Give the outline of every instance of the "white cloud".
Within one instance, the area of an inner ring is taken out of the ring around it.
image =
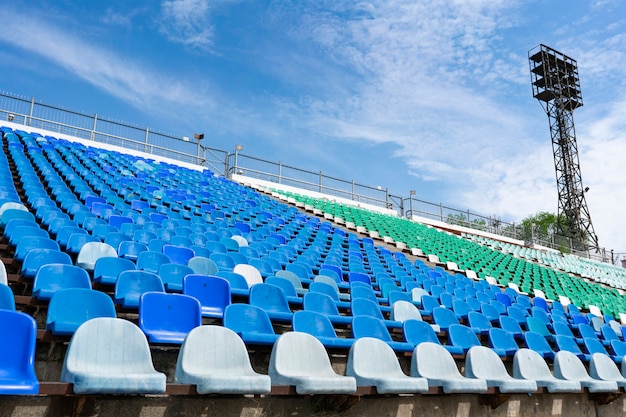
[[[207,95],[200,92],[197,86],[191,86],[180,80],[151,69],[143,63],[89,43],[70,34],[44,20],[32,15],[27,16],[10,9],[3,9],[1,14],[7,18],[3,29],[0,33],[0,40],[17,47],[46,58],[83,80],[112,95],[132,104],[144,110],[170,114],[177,107],[182,113],[183,107],[200,104],[209,108],[214,104],[207,99]],[[34,26],[38,30],[31,30]]]
[[[205,49],[209,49],[213,42],[213,27],[210,21],[210,10],[209,0],[166,0],[161,3],[161,16],[160,27],[161,31],[170,41],[178,43],[194,48]]]

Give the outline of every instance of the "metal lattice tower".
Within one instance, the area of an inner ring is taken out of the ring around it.
[[[584,193],[589,189],[583,187],[573,117],[574,110],[583,105],[576,61],[561,53],[542,44],[529,51],[529,60],[533,95],[540,103],[548,116],[554,157],[558,192],[558,234],[571,238],[573,247],[578,250],[586,250],[590,248],[598,248],[598,239],[592,224]]]

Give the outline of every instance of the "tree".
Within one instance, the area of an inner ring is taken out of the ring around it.
[[[558,225],[557,225],[559,218],[555,213],[540,212],[533,215],[529,216],[522,220],[520,230],[522,239],[528,242],[533,242],[541,243],[541,241],[555,243],[561,252],[570,252],[569,247],[568,240],[562,236],[558,236]],[[565,221],[564,216],[561,216],[561,221],[563,225]]]

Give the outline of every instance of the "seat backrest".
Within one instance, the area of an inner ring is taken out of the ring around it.
[[[456,324],[460,324],[454,312],[444,307],[437,307],[432,310],[432,314],[433,322],[439,326],[443,330],[447,330],[451,325]]]
[[[478,378],[489,380],[497,380],[510,378],[505,366],[499,356],[490,348],[483,346],[474,346],[469,349],[466,355],[465,362],[465,377]]]
[[[67,350],[61,376],[61,381],[74,384],[74,393],[152,392],[157,393],[165,392],[166,378],[164,374],[157,373],[153,366],[151,352],[146,338],[140,328],[129,321],[116,318],[96,318],[86,322],[77,329],[70,342]],[[115,385],[123,375],[133,375],[133,380],[126,379],[124,386]],[[90,378],[77,378],[77,376],[88,374]],[[125,341],[120,345],[120,340]]]
[[[430,342],[424,342],[417,345],[413,353],[411,361],[411,375],[423,377],[431,379],[454,379],[462,377],[452,356],[444,347],[439,344]]]
[[[257,306],[268,312],[288,313],[292,313],[289,306],[288,301],[285,294],[281,288],[270,284],[261,283],[253,286],[250,289],[249,303],[252,305]]]
[[[37,325],[34,319],[25,313],[6,310],[0,310],[0,333],[2,337],[0,343],[0,369],[2,369],[2,382],[0,382],[0,394],[39,394],[39,383],[35,371],[35,352]]]
[[[88,320],[98,317],[116,317],[116,313],[114,304],[111,298],[105,292],[82,288],[67,288],[59,290],[51,297],[46,318],[46,328],[56,335],[71,335],[77,330],[79,326]]]
[[[486,332],[493,328],[490,320],[483,314],[475,311],[468,312],[468,323],[471,328],[477,329],[481,332]]]
[[[238,304],[231,304],[226,307],[224,313],[223,325],[228,328],[238,333],[250,332],[254,333],[275,334],[270,318],[264,310],[255,306],[247,304]]]
[[[262,277],[259,271],[254,266],[245,264],[239,264],[234,266],[233,272],[237,273],[243,276],[248,284],[248,287],[252,288],[258,284],[262,284],[264,282]]]
[[[277,286],[281,288],[287,297],[297,297],[296,290],[293,285],[290,281],[284,278],[274,276],[270,276],[265,279],[265,283]]]
[[[558,322],[553,322],[553,328],[556,335],[564,335],[569,337],[574,338],[574,336],[569,325],[565,323],[556,321]]]
[[[339,311],[335,302],[329,295],[322,293],[310,292],[310,291],[304,295],[303,300],[303,306],[305,310],[314,311],[326,315],[339,315]]]
[[[355,282],[363,282],[371,286],[372,284],[370,276],[364,272],[350,271],[348,275],[348,280],[350,283]]]
[[[386,342],[391,342],[392,339],[387,328],[382,320],[368,315],[358,315],[353,317],[352,322],[352,330],[354,338],[369,337],[377,338]]]
[[[324,282],[318,281],[313,281],[309,286],[309,292],[316,292],[325,294],[331,297],[335,302],[339,301],[339,295],[338,288]]]
[[[551,336],[552,334],[543,321],[535,317],[530,316],[526,318],[527,328],[528,330],[533,332],[538,333],[544,336]]]
[[[524,335],[526,346],[530,349],[542,355],[542,356],[549,355],[553,355],[554,352],[549,344],[543,335],[532,331],[525,331]]]
[[[120,258],[121,257],[133,260],[137,260],[138,256],[141,252],[145,252],[149,250],[148,246],[146,244],[130,240],[126,241],[119,242],[118,250],[118,254]]]
[[[150,272],[134,270],[129,270],[119,273],[115,287],[114,296],[116,304],[121,304],[125,308],[138,308],[141,294],[148,292],[165,292],[163,284],[159,276]]]
[[[584,365],[580,359],[573,353],[569,351],[563,351],[563,350],[556,353],[554,363],[554,376],[557,378],[569,380],[584,380],[589,379],[589,375],[586,370]]]
[[[162,249],[162,253],[169,257],[172,263],[178,263],[176,264],[186,265],[191,258],[195,256],[195,254],[193,250],[184,246],[180,246],[165,244]]]
[[[582,338],[596,338],[598,337],[595,331],[591,326],[587,324],[582,323],[578,325],[578,330]]]
[[[195,273],[192,269],[185,265],[173,263],[165,263],[160,266],[158,274],[162,281],[164,286],[167,291],[173,291],[182,292],[183,288],[183,278],[187,275]]]
[[[21,276],[33,279],[41,266],[52,263],[61,264],[72,265],[72,261],[69,255],[65,253],[51,249],[40,249],[38,248],[29,250],[24,259],[21,269]]]
[[[38,236],[27,236],[22,238],[15,248],[14,258],[19,261],[23,261],[25,257],[27,252],[32,249],[39,248],[52,249],[58,251],[61,249],[56,241],[49,238]]]
[[[403,322],[403,331],[405,339],[408,343],[415,345],[426,342],[441,344],[434,330],[429,323],[423,321],[413,320],[407,320]]]
[[[515,350],[515,352],[519,348],[512,333],[509,332],[500,328],[491,328],[488,334],[491,347],[499,349],[502,349],[506,351]]]
[[[159,274],[158,273],[160,268],[162,264],[170,263],[169,257],[160,252],[157,252],[148,250],[140,252],[137,256],[136,265],[136,269]]]
[[[481,312],[485,315],[492,321],[497,320],[502,316],[494,306],[490,304],[486,303],[481,305]]]
[[[295,331],[307,333],[317,337],[323,337],[336,338],[337,336],[333,326],[328,317],[320,313],[318,313],[313,311],[301,310],[294,313],[292,321],[293,330]]]
[[[202,316],[222,318],[226,307],[231,304],[231,295],[230,284],[226,279],[215,276],[211,276],[198,274],[189,274],[184,277],[183,284],[183,293],[197,299],[201,303]]]
[[[0,279],[0,309],[5,310],[16,311],[15,304],[15,297],[13,292],[6,282],[2,282]],[[4,265],[0,266],[0,271],[4,271],[3,270]]]
[[[93,276],[95,282],[100,282],[106,284],[115,284],[120,273],[127,270],[136,270],[135,265],[131,260],[115,257],[102,257],[95,260]]]
[[[146,292],[141,295],[139,305],[139,326],[149,338],[151,342],[181,344],[188,333],[194,328],[202,324],[201,309],[200,302],[195,298],[187,295],[156,292]]]
[[[534,350],[525,348],[521,348],[515,354],[513,362],[513,377],[518,378],[534,380],[545,380],[554,378],[546,362],[539,353]]]
[[[81,267],[89,271],[93,271],[97,260],[104,257],[117,257],[117,251],[109,245],[98,241],[99,242],[88,242],[83,245],[78,253],[76,265]]]
[[[195,256],[188,260],[187,266],[193,270],[195,274],[206,275],[215,275],[218,271],[218,267],[215,262],[208,258],[200,256]]]
[[[546,313],[550,313],[550,309],[548,304],[545,298],[539,296],[535,296],[533,302],[535,307],[536,307],[543,309]]]
[[[363,337],[355,341],[349,351],[346,368],[346,375],[370,377],[378,379],[385,378],[403,378],[406,376],[402,370],[395,352],[389,345],[380,339],[368,337]]]
[[[480,346],[481,344],[478,338],[474,332],[468,327],[460,324],[451,324],[448,328],[448,335],[450,343],[455,346],[458,346],[464,349],[468,349],[473,346]]]
[[[91,282],[87,271],[77,266],[61,264],[48,264],[42,266],[38,271],[35,277],[33,285],[33,297],[42,300],[49,300],[54,294],[57,291],[64,288],[82,288],[91,289]]]
[[[391,320],[402,322],[409,320],[417,320],[421,321],[422,317],[417,307],[412,303],[408,301],[403,300],[399,300],[392,303]]]
[[[592,378],[596,379],[612,381],[620,381],[624,382],[624,378],[615,362],[610,357],[605,354],[597,353],[593,353],[589,365],[589,374]]]

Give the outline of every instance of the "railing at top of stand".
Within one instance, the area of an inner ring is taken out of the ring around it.
[[[329,176],[320,171],[316,172],[241,154],[238,146],[233,153],[203,145],[201,139],[182,137],[132,125],[127,123],[80,112],[73,111],[9,93],[0,92],[0,119],[96,142],[104,143],[202,166],[226,176],[238,173],[251,177],[350,200],[396,211],[399,215],[410,217],[414,215],[451,224],[455,224],[520,240],[519,225],[504,222],[495,216],[483,216],[475,213],[417,199],[413,190],[408,198],[391,194],[387,188],[369,186]],[[606,252],[602,248],[601,255],[595,254],[590,251],[578,255],[606,261]],[[535,242],[549,247],[560,248],[553,242]]]

